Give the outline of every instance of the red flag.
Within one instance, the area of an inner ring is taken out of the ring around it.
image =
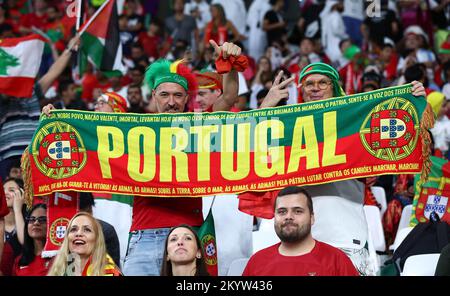
[[[47,214],[47,230],[46,243],[41,257],[51,257],[55,256],[63,242],[70,219],[78,212],[78,193],[73,191],[69,191],[67,192],[56,192],[48,199]]]
[[[250,215],[267,219],[272,219],[274,216],[274,206],[275,200],[278,194],[279,190],[274,191],[260,192],[247,192],[239,195],[239,204],[238,209],[241,211]]]

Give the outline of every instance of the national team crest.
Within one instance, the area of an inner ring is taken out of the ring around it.
[[[368,117],[364,121],[360,131],[360,137],[363,145],[369,153],[378,158],[384,160],[394,161],[402,159],[410,155],[414,150],[418,141],[419,131],[419,121],[416,108],[410,102],[402,98],[393,98],[382,103],[376,106]]]
[[[211,265],[215,265],[217,262],[217,255],[215,243],[215,239],[214,237],[210,235],[206,235],[202,240],[202,244],[204,247],[205,258],[206,264]]]
[[[427,219],[430,219],[430,215],[432,212],[436,212],[440,218],[442,218],[446,211],[447,204],[448,202],[448,198],[443,196],[437,195],[430,195],[425,206],[425,209],[424,214]]]
[[[50,239],[53,244],[57,246],[61,246],[64,239],[68,224],[69,224],[69,220],[66,218],[62,217],[55,220],[50,227],[49,236],[50,234]]]
[[[75,175],[83,168],[87,161],[86,152],[81,138],[78,132],[71,126],[62,122],[53,122],[40,129],[33,142],[33,151],[38,151],[33,153],[33,157],[37,167],[42,173],[53,179],[60,179],[69,177]]]
[[[422,191],[416,206],[416,217],[419,222],[425,222],[429,221],[431,212],[435,212],[442,221],[450,222],[450,210],[448,200],[449,198],[447,197],[450,193],[449,191],[441,191],[437,189],[433,188],[424,188]],[[444,196],[443,194],[448,195]]]

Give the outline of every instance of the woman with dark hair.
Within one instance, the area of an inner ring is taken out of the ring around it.
[[[200,240],[195,230],[190,226],[186,224],[182,224],[172,228],[169,233],[167,238],[165,244],[161,274],[163,276],[209,276],[206,266]]]
[[[3,274],[6,275],[11,276],[13,272],[14,263],[18,256],[21,254],[24,237],[26,210],[26,206],[24,205],[23,182],[21,179],[11,178],[7,178],[3,183],[3,189],[5,194],[7,209],[8,207],[8,213],[4,218],[4,243],[5,241],[2,257],[1,265],[0,267]]]
[[[26,218],[25,224],[24,241],[22,252],[22,255],[16,260],[13,274],[17,276],[44,276],[48,273],[51,261],[51,258],[42,258],[41,255],[45,245],[47,229],[47,221],[46,210],[47,208],[45,204],[40,203],[33,206],[29,214]]]
[[[210,46],[209,40],[214,40],[217,44],[221,45],[226,42],[232,42],[234,43],[240,40],[244,40],[246,36],[242,36],[231,21],[227,20],[224,9],[221,4],[212,4],[210,10],[211,8],[211,12],[212,20],[206,25],[205,32],[204,43],[206,47]],[[232,36],[234,38],[229,38]]]

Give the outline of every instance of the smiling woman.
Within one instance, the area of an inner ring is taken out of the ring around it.
[[[97,276],[110,275],[117,276],[122,274],[106,251],[105,240],[100,225],[93,216],[86,212],[78,212],[71,220],[68,225],[64,240],[52,267],[48,275],[57,276],[67,275],[82,276]]]

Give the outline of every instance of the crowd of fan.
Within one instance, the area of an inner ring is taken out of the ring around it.
[[[249,67],[239,75],[239,96],[234,109],[247,110],[258,108],[270,89],[277,73],[282,69],[286,79],[291,76],[298,78],[305,65],[316,62],[323,62],[331,65],[339,71],[342,87],[347,95],[407,83],[416,80],[422,82],[437,117],[435,126],[431,131],[434,138],[434,155],[449,158],[450,128],[450,0],[410,1],[393,1],[381,0],[377,10],[364,1],[307,0],[303,1],[275,0],[257,0],[253,1],[235,0],[147,1],[127,0],[119,17],[120,38],[127,72],[107,77],[91,65],[83,76],[73,75],[71,67],[67,67],[53,84],[39,98],[39,106],[20,115],[33,122],[37,122],[41,107],[51,102],[56,108],[94,110],[94,100],[104,92],[115,92],[127,99],[128,112],[149,113],[154,111],[151,107],[151,91],[143,81],[146,68],[159,58],[174,60],[184,58],[193,70],[214,70],[214,48],[208,43],[211,39],[220,44],[228,41],[239,45],[249,60]],[[67,13],[73,3],[66,1],[34,0],[32,13],[24,14],[28,1],[0,1],[0,39],[27,35],[38,30],[46,33],[49,38],[39,72],[41,76],[48,72],[53,63],[62,53],[73,34],[76,18]],[[414,195],[413,175],[367,178],[365,204],[378,205],[370,191],[370,185],[383,186],[387,194],[388,208],[383,218],[388,246],[393,242],[402,208],[411,203]],[[20,178],[20,154],[14,151],[24,151],[26,141],[21,149],[11,150],[8,144],[14,141],[11,130],[6,134],[3,128],[6,122],[15,115],[9,108],[8,114],[0,113],[0,178]],[[303,102],[302,95],[295,84],[288,85],[289,97],[278,104],[294,104]],[[21,226],[16,224],[6,224],[7,242]],[[13,258],[19,255],[21,241],[14,241],[12,246]],[[188,104],[190,111],[199,111],[201,102],[194,100]],[[20,209],[21,205],[18,201],[8,206]],[[96,9],[92,5],[87,14],[92,15]],[[1,104],[6,104],[7,98],[0,98]],[[20,181],[13,181],[20,188]],[[432,104],[444,101],[436,106]]]

